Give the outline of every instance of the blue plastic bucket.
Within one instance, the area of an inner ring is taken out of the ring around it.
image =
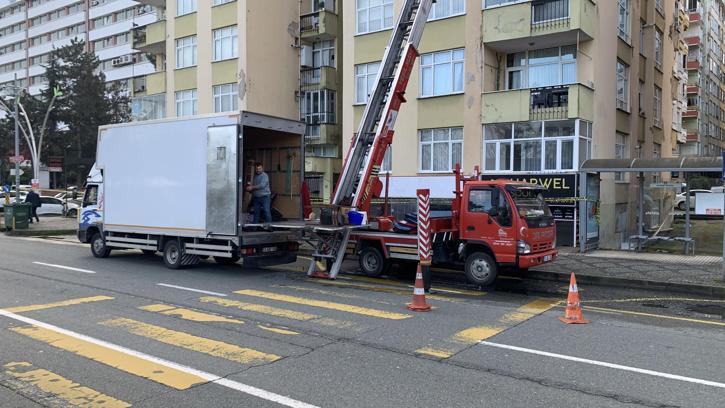
[[[364,214],[361,213],[356,211],[349,211],[348,214],[349,224],[352,225],[362,225],[364,217]]]

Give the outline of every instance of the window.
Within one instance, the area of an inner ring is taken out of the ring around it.
[[[197,65],[197,37],[194,35],[177,39],[176,40],[176,68],[178,69]]]
[[[223,112],[234,111],[238,109],[238,89],[237,84],[233,83],[218,85],[213,86],[213,90],[214,112]]]
[[[324,40],[313,43],[312,50],[313,48],[312,55],[313,67],[317,68],[325,66],[334,67],[335,65],[335,40]]]
[[[309,125],[332,124],[336,123],[336,92],[328,89],[320,89],[303,93],[301,104],[301,118],[305,123]]]
[[[655,34],[655,66],[660,70],[662,70],[663,52],[662,48],[663,34],[659,29],[656,29]]]
[[[628,0],[618,0],[618,34],[621,39],[629,43],[630,39],[630,1]]]
[[[468,210],[470,212],[475,212],[486,213],[493,208],[492,191],[491,189],[473,189],[469,191]]]
[[[571,45],[516,53],[507,55],[506,82],[507,89],[534,88],[570,84],[576,82],[576,45]]]
[[[639,50],[640,55],[645,56],[646,56],[646,40],[645,31],[646,21],[641,19],[640,23],[640,27]]]
[[[393,27],[393,0],[356,0],[356,30],[357,34],[361,34],[378,31]]]
[[[487,8],[497,6],[504,5],[508,3],[515,3],[523,1],[521,0],[485,0],[485,8]]]
[[[545,1],[536,1],[532,2],[532,23],[534,24],[568,19],[569,15],[569,0],[549,0]]]
[[[419,167],[421,172],[449,172],[453,170],[456,164],[461,164],[462,160],[463,140],[463,128],[440,128],[436,129],[424,129],[419,131],[420,142],[419,146]]]
[[[662,126],[662,89],[656,86],[654,88],[654,125],[661,128]]]
[[[197,115],[197,89],[191,89],[187,90],[179,91],[175,92],[176,110],[176,116],[182,116]]]
[[[355,104],[361,104],[366,103],[370,97],[372,92],[377,74],[380,66],[380,62],[372,62],[374,63],[361,64],[355,66],[356,87],[355,98]]]
[[[628,150],[628,135],[621,133],[617,132],[615,136],[615,159],[624,159],[629,157]],[[628,181],[625,173],[617,172],[615,175],[615,181]]]
[[[180,16],[198,11],[197,10],[197,0],[176,0],[177,11],[176,16]]]
[[[433,4],[429,14],[429,20],[440,19],[452,16],[460,15],[465,14],[465,0],[439,0]]]
[[[99,185],[89,185],[86,190],[83,200],[82,206],[83,208],[94,205],[98,205],[98,195]]]
[[[645,116],[645,89],[645,85],[644,81],[639,80],[638,93],[638,105],[639,113],[641,116]]]
[[[699,0],[687,0],[687,10],[690,11],[697,11],[698,7],[698,4]]]
[[[237,25],[235,25],[213,30],[213,61],[217,61],[235,58],[238,56],[237,29]]]
[[[464,49],[457,49],[421,55],[421,89],[420,93],[422,97],[444,95],[463,92],[464,53]]]
[[[617,86],[616,91],[616,108],[626,111],[629,111],[629,66],[620,60],[617,60],[616,69]]]

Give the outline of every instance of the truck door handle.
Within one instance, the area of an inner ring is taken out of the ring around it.
[[[473,231],[475,230],[475,226],[467,226],[466,230],[469,231]]]

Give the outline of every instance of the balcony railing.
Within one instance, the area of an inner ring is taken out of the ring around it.
[[[568,117],[568,105],[569,85],[559,86],[531,89],[530,106],[530,119],[535,120],[560,119]]]
[[[303,86],[308,85],[313,85],[320,84],[321,81],[322,71],[320,67],[316,68],[305,69],[301,70],[301,83]]]
[[[569,0],[537,0],[532,3],[532,16],[531,27],[532,31],[563,27],[568,27],[570,23]]]

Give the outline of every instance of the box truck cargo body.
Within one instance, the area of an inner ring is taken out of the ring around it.
[[[214,257],[219,263],[231,263],[245,257],[245,264],[268,265],[295,261],[299,238],[298,233],[263,230],[257,225],[250,227],[251,217],[249,213],[251,197],[244,189],[253,171],[252,162],[262,162],[270,179],[275,217],[284,220],[302,220],[300,190],[304,176],[304,123],[247,112],[240,112],[111,125],[99,127],[96,164],[88,183],[80,218],[79,240],[90,243],[95,256],[106,257],[112,249],[140,249],[146,252],[162,251],[167,266],[175,268],[196,263],[200,257]]]

